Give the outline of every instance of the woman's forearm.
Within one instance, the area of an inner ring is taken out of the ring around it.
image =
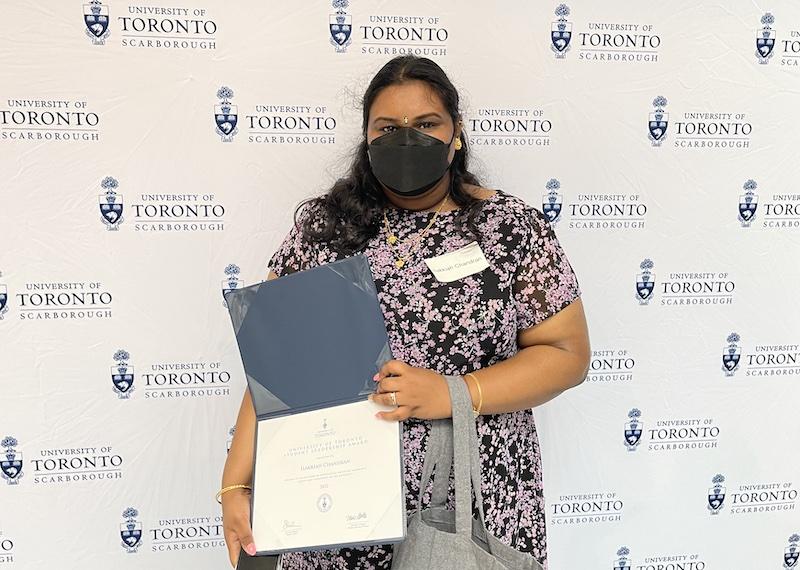
[[[225,462],[222,479],[222,487],[240,484],[252,484],[254,440],[256,420],[249,392],[246,388],[237,420],[235,431],[229,453]]]
[[[579,384],[585,379],[588,368],[589,356],[588,351],[573,351],[549,345],[534,345],[522,349],[512,357],[475,372],[475,376],[479,379],[483,400],[481,414],[498,414],[532,408],[548,401],[566,390]],[[479,393],[473,377],[466,377],[475,405],[479,400]]]

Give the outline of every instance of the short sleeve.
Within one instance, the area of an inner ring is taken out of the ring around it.
[[[581,295],[577,277],[562,248],[551,225],[538,209],[528,206],[522,223],[523,229],[523,242],[520,248],[521,253],[514,277],[513,293],[517,316],[517,331],[531,327],[562,310]]]
[[[279,277],[308,268],[313,257],[311,244],[304,237],[302,228],[306,220],[311,214],[312,208],[310,204],[306,204],[300,212],[292,226],[277,249],[272,255],[268,262],[269,269],[275,272]]]

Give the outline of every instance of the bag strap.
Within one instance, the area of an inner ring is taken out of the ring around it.
[[[449,487],[449,476],[453,458],[452,435],[452,427],[449,419],[431,420],[431,429],[428,437],[418,498],[417,518],[421,518],[422,510],[421,506],[422,496],[429,484],[435,470],[435,475],[430,507],[445,507]]]
[[[450,475],[453,462],[453,436],[452,423],[450,419],[437,420],[439,423],[436,436],[440,441],[442,445],[440,456],[436,464],[436,470],[432,488],[431,507],[433,508],[446,506],[449,490]]]
[[[480,464],[478,441],[470,393],[462,376],[446,376],[452,404],[453,448],[456,502],[456,533],[469,538],[472,534],[472,497],[474,493],[480,517],[480,524],[486,531],[481,487]]]

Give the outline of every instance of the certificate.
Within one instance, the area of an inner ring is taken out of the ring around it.
[[[374,389],[373,377],[392,356],[387,331],[368,259],[360,254],[260,283],[229,291],[225,296],[257,420],[254,464],[251,521],[256,549],[263,554],[398,542],[405,538],[405,503],[401,461],[400,423],[377,419],[374,412],[384,409],[366,398]]]
[[[367,400],[259,420],[257,425],[252,520],[254,541],[260,555],[290,551],[310,550],[359,545],[395,543],[404,539],[406,529],[404,489],[401,456],[401,424],[375,418],[375,412],[386,409]]]

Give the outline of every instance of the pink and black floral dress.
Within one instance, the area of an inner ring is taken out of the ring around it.
[[[542,212],[509,193],[499,190],[484,201],[478,221],[482,236],[480,245],[490,267],[452,282],[439,282],[423,260],[459,249],[476,240],[457,231],[463,222],[461,210],[442,212],[417,249],[402,268],[396,267],[394,251],[381,231],[360,252],[369,259],[394,358],[444,374],[459,375],[493,365],[517,353],[517,333],[552,316],[580,296],[577,278],[554,232]],[[518,550],[529,553],[542,564],[546,564],[546,533],[540,452],[532,410],[478,417],[482,465],[482,487],[487,526],[491,534]],[[283,570],[390,569],[393,547],[387,546],[286,554],[282,558]],[[324,244],[307,242],[298,225],[292,228],[268,264],[278,276],[337,260],[340,256]],[[404,424],[404,449],[407,512],[416,510],[423,459],[430,423],[412,418]],[[402,244],[398,253],[404,254],[415,234],[425,227],[434,213],[391,208],[386,211],[391,229]],[[314,207],[305,207],[299,221],[315,214]],[[423,497],[423,506],[430,500],[427,493]]]

